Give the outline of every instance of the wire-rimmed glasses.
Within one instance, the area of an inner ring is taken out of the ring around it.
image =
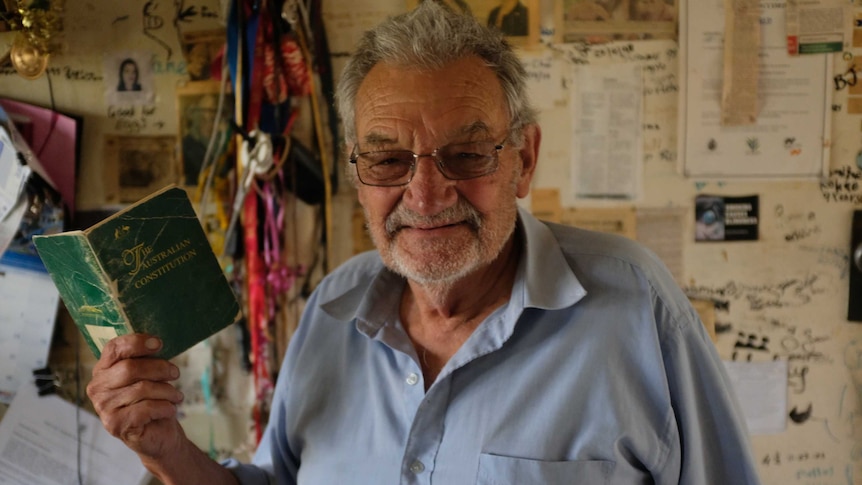
[[[499,164],[498,153],[504,146],[504,142],[496,143],[489,141],[477,141],[473,142],[455,143],[440,147],[427,154],[417,154],[409,150],[384,150],[361,152],[357,153],[358,145],[354,146],[349,159],[356,167],[359,180],[365,185],[385,187],[405,185],[411,181],[419,158],[424,157],[431,157],[435,159],[437,167],[446,178],[452,180],[465,180],[481,177],[495,172]]]

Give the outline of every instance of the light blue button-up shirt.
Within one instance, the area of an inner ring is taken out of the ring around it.
[[[718,355],[695,311],[658,259],[629,239],[542,223],[522,209],[518,219],[525,246],[510,299],[483,322],[445,366],[426,393],[417,355],[399,320],[399,302],[405,280],[385,269],[376,253],[361,254],[326,277],[309,300],[299,328],[289,346],[276,386],[270,421],[252,465],[226,463],[244,484],[363,485],[483,485],[628,484],[746,485],[759,483],[749,450],[747,434]]]

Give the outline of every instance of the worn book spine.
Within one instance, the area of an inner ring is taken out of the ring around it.
[[[59,278],[57,272],[52,271],[51,275],[61,295],[68,311],[91,349],[98,359],[101,354],[101,350],[108,341],[116,336],[134,332],[118,299],[116,289],[106,276],[96,255],[85,234],[79,230],[47,237],[39,238],[38,245],[40,256],[47,268],[63,268],[68,277]]]
[[[35,245],[72,316],[98,358],[106,340],[131,332],[155,335],[161,338],[163,345],[157,356],[170,359],[241,318],[240,307],[191,204],[183,188],[171,187],[157,192],[86,230],[33,238]]]

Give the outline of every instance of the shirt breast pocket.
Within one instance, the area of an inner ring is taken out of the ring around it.
[[[476,485],[608,485],[615,463],[611,461],[600,460],[546,461],[487,454],[481,454],[479,460],[479,467]]]

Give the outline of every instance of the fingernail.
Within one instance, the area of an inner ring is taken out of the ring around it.
[[[154,337],[151,337],[146,340],[145,345],[149,350],[157,350],[160,346],[160,340]]]
[[[170,370],[170,374],[171,378],[175,379],[179,377],[179,371],[178,367],[174,366],[171,366]]]

